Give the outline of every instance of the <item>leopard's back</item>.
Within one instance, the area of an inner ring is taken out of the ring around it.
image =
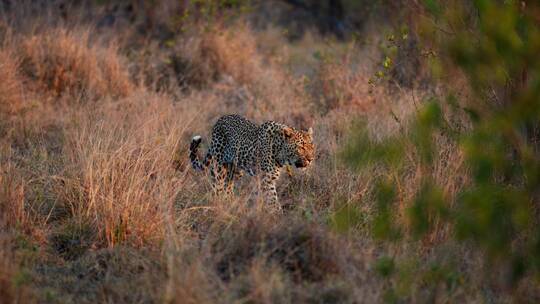
[[[211,144],[212,154],[216,157],[216,161],[221,164],[233,164],[242,170],[251,171],[255,171],[257,152],[256,154],[259,126],[239,115],[227,115],[220,118],[213,127]]]

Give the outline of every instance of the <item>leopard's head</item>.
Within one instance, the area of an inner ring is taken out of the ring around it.
[[[290,127],[285,127],[281,130],[283,131],[284,144],[281,150],[281,159],[283,160],[283,164],[287,164],[294,165],[298,168],[304,168],[310,165],[314,159],[315,153],[315,146],[313,143],[313,131],[310,127],[308,131],[297,130]]]

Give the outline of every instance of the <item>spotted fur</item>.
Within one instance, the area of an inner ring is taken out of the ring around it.
[[[227,115],[218,119],[212,130],[210,145],[204,159],[200,160],[197,153],[202,140],[201,136],[193,137],[190,147],[190,158],[193,168],[197,170],[209,170],[211,175],[213,188],[216,193],[222,192],[231,193],[234,186],[234,180],[245,172],[252,176],[260,174],[262,178],[262,189],[269,203],[277,204],[276,184],[281,168],[287,165],[293,165],[299,168],[303,168],[309,166],[313,160],[315,151],[311,128],[307,131],[301,131],[273,121],[266,122],[259,126],[239,115]]]

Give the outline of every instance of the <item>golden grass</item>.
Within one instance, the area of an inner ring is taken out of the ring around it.
[[[67,94],[72,98],[78,99],[86,97],[97,98],[109,96],[116,97],[126,96],[133,87],[125,67],[117,54],[117,48],[113,45],[103,47],[90,38],[90,32],[86,30],[68,30],[60,28],[38,31],[13,43],[12,47],[20,57],[22,73],[37,86],[36,90],[44,90],[54,97],[58,97]]]
[[[255,34],[246,24],[240,23],[231,28],[216,25],[191,37],[185,38],[177,43],[178,53],[183,63],[187,66],[180,77],[185,77],[189,83],[204,84],[204,88],[208,91],[219,94],[224,106],[235,112],[245,115],[258,120],[268,120],[273,119],[298,124],[307,129],[312,120],[309,116],[309,107],[303,81],[292,77],[288,71],[281,66],[279,62],[263,56],[258,48],[258,42]],[[282,104],[287,104],[288,108],[283,108]]]
[[[27,227],[32,224],[29,218],[29,214],[26,213],[24,208],[25,202],[24,192],[25,188],[24,182],[18,171],[14,167],[14,163],[3,163],[2,170],[0,173],[0,209],[5,217],[6,225],[11,226],[19,225],[23,227]]]
[[[19,73],[19,63],[12,51],[2,49],[0,52],[0,70],[3,71],[0,77],[0,115],[12,115],[20,111],[23,107],[23,102],[24,102],[22,90],[23,90],[22,84]]]
[[[370,75],[364,71],[356,71],[342,67],[351,65],[348,59],[346,58],[336,63],[328,63],[323,65],[319,72],[321,81],[321,92],[325,102],[325,106],[329,109],[344,108],[359,110],[363,112],[372,110],[376,103],[375,96],[369,93],[372,89],[369,83]]]

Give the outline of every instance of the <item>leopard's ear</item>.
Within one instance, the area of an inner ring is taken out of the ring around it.
[[[310,127],[307,132],[309,134],[307,135],[313,136],[313,131],[312,127]]]
[[[284,135],[289,138],[293,136],[294,132],[292,128],[288,127],[284,127],[283,130]]]

